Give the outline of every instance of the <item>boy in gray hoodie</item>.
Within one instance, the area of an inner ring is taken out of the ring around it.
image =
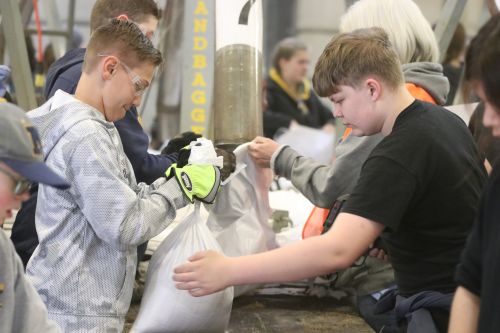
[[[40,242],[27,266],[27,274],[47,306],[50,318],[58,322],[65,331],[121,331],[131,301],[137,256],[136,247],[160,233],[175,219],[177,209],[186,205],[195,198],[210,202],[214,200],[220,180],[220,171],[211,165],[195,166],[187,165],[181,170],[175,165],[169,169],[167,178],[161,178],[149,185],[137,182],[131,165],[124,152],[120,138],[113,122],[122,118],[130,107],[139,105],[144,91],[150,85],[155,68],[162,63],[161,54],[134,23],[115,19],[94,31],[86,51],[81,77],[74,96],[60,91],[39,108],[28,114],[40,131],[47,163],[66,177],[72,186],[70,190],[60,191],[42,185],[39,189],[36,216],[36,225]]]

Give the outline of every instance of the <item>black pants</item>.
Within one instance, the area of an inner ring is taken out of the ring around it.
[[[375,309],[377,302],[373,297],[369,295],[358,296],[357,301],[358,310],[361,316],[365,321],[375,332],[380,332],[383,328],[383,333],[406,333],[407,325],[405,321],[401,321],[397,327],[389,326],[389,323],[394,323],[396,320],[396,316],[394,310],[393,310],[379,314],[375,314]],[[436,326],[440,333],[446,333],[448,329],[449,313],[445,311],[435,310],[430,312]]]

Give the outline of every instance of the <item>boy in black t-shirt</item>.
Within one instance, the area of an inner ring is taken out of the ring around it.
[[[441,330],[446,326],[451,294],[455,287],[453,273],[473,222],[478,200],[486,175],[471,136],[466,126],[458,117],[438,106],[415,100],[405,88],[401,66],[385,32],[379,28],[370,28],[339,35],[329,43],[318,60],[313,80],[315,90],[322,96],[328,96],[335,105],[334,114],[358,136],[370,135],[381,132],[385,137],[373,151],[364,164],[356,188],[332,227],[326,234],[269,252],[238,258],[229,258],[213,252],[196,253],[188,263],[176,268],[174,278],[179,289],[185,289],[195,296],[206,295],[233,285],[296,280],[332,272],[349,266],[368,249],[380,234],[385,242],[393,265],[399,290],[398,305],[398,319],[404,322],[405,315],[431,302],[443,311],[432,309],[433,318],[440,316],[438,326]],[[434,325],[431,320],[422,323]],[[427,311],[425,318],[431,318]]]

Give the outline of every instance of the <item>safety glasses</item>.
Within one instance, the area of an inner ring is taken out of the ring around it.
[[[136,96],[141,96],[149,86],[149,82],[147,80],[143,79],[137,74],[128,66],[116,56],[109,54],[98,54],[99,57],[102,57],[111,56],[117,59],[118,63],[119,64],[124,68],[132,82],[134,86]]]
[[[16,195],[22,195],[30,191],[32,184],[32,182],[24,178],[18,178],[11,172],[3,168],[0,168],[0,172],[6,175],[10,178],[11,178],[15,185],[14,188],[13,193]]]

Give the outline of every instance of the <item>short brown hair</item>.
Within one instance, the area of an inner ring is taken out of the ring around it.
[[[161,52],[154,47],[152,43],[141,31],[136,24],[125,20],[114,19],[109,23],[100,27],[95,30],[91,37],[88,45],[86,51],[82,70],[87,73],[93,68],[98,61],[99,54],[115,55],[120,59],[126,61],[131,67],[138,62],[147,62],[157,66],[163,63]]]
[[[90,27],[92,32],[99,27],[108,23],[112,19],[117,17],[122,14],[127,15],[130,20],[135,22],[142,23],[145,19],[146,16],[151,15],[159,20],[161,16],[161,12],[154,0],[97,0],[92,9],[90,21]]]
[[[481,82],[483,86],[484,92],[488,100],[498,109],[500,109],[500,54],[500,14],[496,14],[490,18],[488,22],[481,28],[470,44],[467,51],[465,61],[465,79],[468,81],[474,81]]]
[[[295,38],[290,37],[282,40],[276,45],[273,51],[272,56],[272,65],[281,76],[281,69],[278,62],[282,59],[288,60],[294,56],[297,51],[302,50],[307,50],[306,44],[299,40]]]
[[[315,90],[319,95],[324,97],[329,96],[337,91],[339,85],[348,85],[354,87],[358,86],[362,79],[370,75],[374,76],[392,88],[396,88],[404,82],[403,75],[400,62],[396,53],[389,40],[388,36],[383,29],[375,27],[372,28],[355,30],[349,33],[344,33],[335,37],[328,43],[316,64],[313,79],[313,85]]]

